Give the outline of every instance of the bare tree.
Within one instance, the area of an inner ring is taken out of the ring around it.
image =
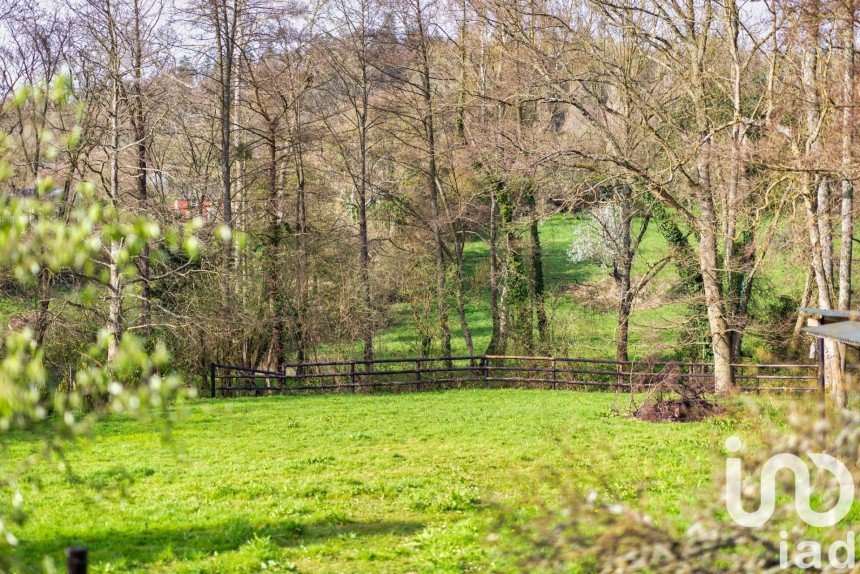
[[[128,56],[122,37],[125,31],[121,28],[127,21],[119,6],[112,0],[86,0],[76,7],[83,24],[83,30],[90,45],[95,49],[84,64],[92,68],[102,81],[102,89],[105,138],[99,146],[103,155],[90,158],[91,169],[98,173],[106,196],[114,212],[114,219],[118,219],[121,202],[121,187],[120,157],[125,148],[122,137],[124,118],[123,82],[128,71],[123,65]],[[109,362],[115,358],[124,327],[123,314],[123,301],[126,287],[119,258],[124,248],[120,240],[110,240],[104,264],[107,270],[107,315],[105,328],[109,336],[109,343],[107,353]]]
[[[130,11],[131,25],[128,36],[125,40],[129,45],[130,51],[131,69],[130,88],[124,96],[131,108],[130,119],[132,134],[135,143],[137,200],[142,214],[149,215],[149,200],[148,179],[150,175],[148,163],[148,151],[150,138],[148,124],[148,104],[144,90],[144,75],[152,60],[153,39],[162,10],[161,0],[132,0]],[[148,330],[152,321],[152,290],[150,265],[151,247],[147,241],[139,262],[139,266],[142,289],[142,309],[140,323]]]
[[[838,14],[840,22],[840,38],[843,57],[842,69],[843,73],[841,128],[842,133],[841,150],[842,178],[841,182],[840,241],[838,299],[838,309],[847,310],[851,308],[854,217],[854,203],[853,198],[854,184],[850,174],[854,161],[853,151],[854,141],[855,69],[855,59],[856,43],[855,26],[857,6],[855,0],[844,0]]]
[[[70,23],[60,9],[44,10],[36,2],[19,2],[15,7],[15,15],[4,20],[8,26],[5,31],[9,39],[4,49],[0,49],[0,76],[5,94],[11,94],[13,90],[31,86],[43,92],[42,97],[27,99],[23,105],[14,107],[15,118],[12,126],[18,140],[18,148],[24,161],[24,169],[29,186],[35,191],[41,189],[41,178],[54,175],[45,163],[51,147],[50,141],[44,141],[55,111],[51,97],[47,97],[49,90],[60,74],[72,38]],[[53,290],[54,277],[50,270],[44,269],[38,275],[36,294],[37,303],[34,331],[36,341],[41,345],[49,325],[49,308]],[[65,209],[67,195],[59,198],[61,211]]]
[[[700,273],[709,323],[717,389],[723,394],[734,389],[732,327],[723,288],[722,255],[719,241],[725,227],[720,220],[726,217],[717,207],[726,204],[726,187],[721,176],[722,166],[717,160],[717,139],[739,121],[723,123],[708,102],[710,92],[725,89],[710,57],[712,45],[719,42],[721,6],[716,3],[591,2],[590,21],[580,10],[545,2],[538,8],[493,4],[485,13],[488,20],[500,22],[504,29],[532,52],[531,59],[542,83],[551,93],[548,101],[574,110],[577,140],[559,146],[545,157],[554,160],[562,156],[588,160],[592,168],[624,175],[682,217],[697,231]],[[630,45],[652,67],[634,83],[614,81],[615,69],[601,66],[602,52],[618,38],[630,38]],[[619,126],[634,121],[638,136],[660,150],[660,155],[638,157],[627,152],[619,135]],[[614,90],[630,89],[633,113],[620,113],[610,92],[594,87],[608,84]],[[737,143],[743,141],[743,131],[734,131]],[[742,66],[736,70],[735,87],[740,80]],[[755,51],[761,45],[753,38],[752,46]],[[667,114],[667,109],[677,109],[677,114]],[[731,198],[728,205],[734,205],[737,199]]]
[[[385,65],[394,88],[393,94],[396,99],[392,104],[398,116],[419,135],[418,151],[424,159],[417,167],[422,172],[430,209],[427,224],[432,233],[436,281],[436,308],[442,357],[451,358],[451,334],[448,315],[448,287],[447,283],[448,267],[445,254],[447,250],[443,233],[447,225],[443,218],[444,191],[439,171],[440,155],[437,132],[439,124],[437,94],[438,90],[437,79],[434,75],[431,49],[439,40],[433,36],[438,30],[440,15],[440,6],[431,0],[410,0],[398,14],[402,35],[392,51],[399,58],[393,59],[390,54]],[[410,140],[403,138],[404,143]]]
[[[345,106],[339,118],[330,117],[326,122],[351,185],[358,227],[358,272],[361,291],[362,313],[361,328],[364,347],[363,356],[368,361],[373,359],[374,318],[375,314],[371,285],[371,259],[368,218],[368,209],[372,196],[371,159],[373,143],[372,135],[380,119],[373,109],[372,102],[383,76],[373,64],[379,60],[377,35],[383,13],[381,5],[373,0],[361,0],[354,2],[339,0],[330,6],[328,14],[330,29],[320,47],[330,75],[328,87],[333,106]]]

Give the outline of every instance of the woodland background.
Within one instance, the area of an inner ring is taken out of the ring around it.
[[[5,264],[2,310],[10,331],[29,325],[43,350],[53,385],[71,384],[79,359],[100,331],[108,336],[108,362],[125,333],[134,333],[150,346],[164,339],[177,367],[193,384],[212,361],[270,367],[319,359],[531,353],[647,359],[655,357],[714,361],[719,391],[733,386],[732,362],[806,356],[796,306],[851,309],[855,204],[856,5],[853,0],[615,0],[331,0],[318,2],[109,0],[1,0],[0,7],[0,142],[10,162],[3,177],[6,195],[48,203],[60,223],[77,207],[98,205],[120,222],[143,218],[158,229],[138,250],[125,250],[122,234],[100,247],[94,271],[43,268],[21,286],[12,263]],[[839,349],[827,346],[829,364],[837,366]]]

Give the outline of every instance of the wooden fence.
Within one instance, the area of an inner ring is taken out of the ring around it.
[[[515,386],[519,387],[575,390],[644,389],[669,375],[681,382],[696,382],[712,387],[714,366],[709,363],[677,362],[641,362],[559,357],[501,356],[440,357],[342,361],[290,364],[281,372],[234,365],[211,363],[208,383],[211,396],[264,395],[278,393],[314,393],[331,392],[348,393],[425,391],[455,388]],[[738,386],[742,392],[810,392],[820,390],[817,364],[736,364],[735,369]]]

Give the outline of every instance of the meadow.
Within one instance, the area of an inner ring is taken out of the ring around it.
[[[780,419],[779,401],[759,397],[756,403],[768,416],[746,416],[738,405],[726,416],[691,424],[657,424],[634,421],[612,412],[626,400],[610,393],[510,390],[465,390],[401,395],[300,396],[247,399],[194,400],[184,405],[166,439],[164,425],[115,415],[97,426],[94,435],[68,452],[68,470],[59,470],[57,457],[34,468],[22,482],[27,520],[15,533],[21,540],[16,554],[22,572],[42,572],[44,558],[60,567],[65,547],[81,544],[91,549],[92,572],[518,572],[525,543],[513,534],[510,524],[528,527],[542,504],[557,504],[561,491],[595,489],[614,500],[641,505],[659,520],[682,528],[696,509],[715,503],[723,440],[731,433],[756,441],[765,427]],[[556,216],[541,225],[552,340],[550,350],[572,356],[612,358],[616,315],[609,272],[593,263],[571,261],[567,250],[584,221],[572,216]],[[684,301],[662,296],[678,278],[670,264],[638,301],[631,321],[631,357],[671,355],[688,314]],[[478,353],[485,349],[490,333],[487,244],[476,240],[465,246],[467,309]],[[376,337],[379,357],[418,355],[421,343],[407,304],[396,304],[388,324]],[[43,445],[36,433],[11,433],[3,465],[13,466]],[[665,240],[653,229],[646,233],[635,268],[638,275],[666,254]],[[775,290],[761,289],[760,308],[781,293],[798,294],[801,278],[795,277]],[[6,320],[29,304],[9,296],[0,304],[0,317]],[[782,272],[785,262],[777,256],[767,261],[761,285]],[[465,353],[457,318],[452,311],[454,353]]]
[[[722,442],[731,433],[753,442],[780,413],[779,404],[765,398],[756,399],[769,416],[749,417],[733,406],[732,414],[693,424],[656,424],[630,420],[611,411],[627,399],[610,393],[484,389],[408,394],[300,396],[192,401],[183,406],[180,419],[165,438],[165,424],[114,416],[100,425],[92,438],[68,451],[69,472],[59,471],[56,458],[33,469],[22,483],[28,521],[18,531],[21,572],[39,572],[45,555],[60,566],[64,548],[80,543],[90,547],[92,572],[516,572],[519,540],[497,524],[501,516],[527,526],[539,503],[555,500],[562,489],[597,490],[612,499],[643,506],[659,520],[683,527],[695,509],[714,503]],[[41,446],[35,434],[12,434],[5,463],[13,464]],[[499,535],[496,544],[486,542],[493,532]]]

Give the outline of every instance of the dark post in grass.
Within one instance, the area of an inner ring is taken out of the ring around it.
[[[416,369],[415,374],[416,378],[415,391],[416,392],[420,391],[421,379],[421,369],[422,359],[417,357],[416,362]]]
[[[552,389],[555,390],[557,389],[557,363],[555,358],[552,358],[551,364],[552,368]]]
[[[356,393],[356,381],[355,362],[350,362],[350,381],[352,393]]]
[[[86,547],[71,547],[66,550],[67,568],[68,574],[86,574],[88,566],[88,552]]]
[[[484,387],[488,387],[489,383],[489,357],[483,356],[480,363],[482,368],[483,381]]]

